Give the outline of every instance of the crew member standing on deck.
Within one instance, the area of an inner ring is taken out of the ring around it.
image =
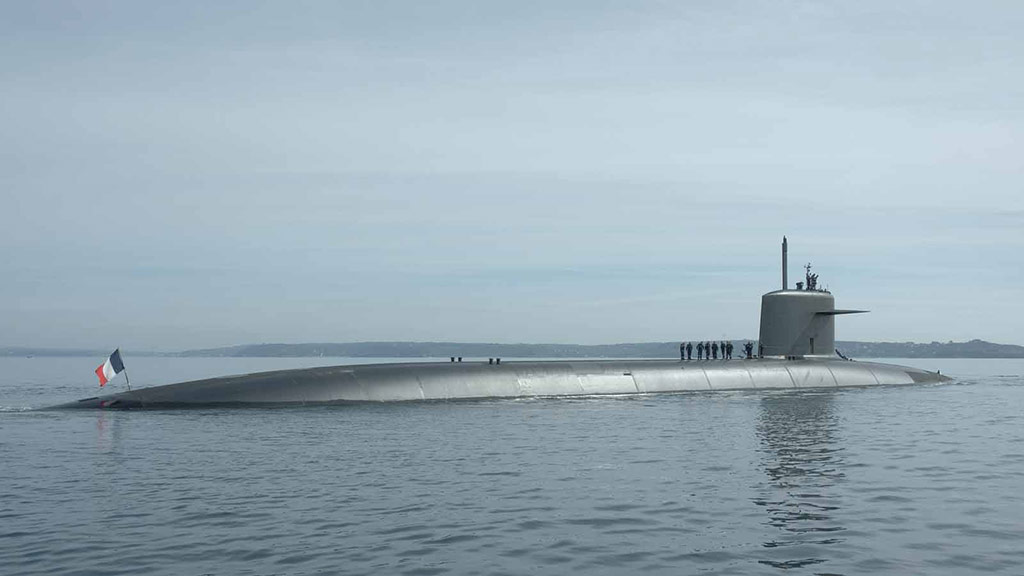
[[[698,360],[702,360],[703,358],[704,350],[704,346],[703,342],[699,342],[697,346]]]
[[[692,355],[693,347],[692,342],[688,342],[687,345],[686,350],[687,356],[687,360],[692,360]]]
[[[727,341],[727,346],[728,358],[732,360],[734,346],[732,342],[730,340],[728,343]]]
[[[718,358],[718,353],[719,347],[718,342],[713,342],[712,345],[712,353],[713,359],[717,360]]]
[[[680,359],[681,361],[685,360],[685,341],[684,343],[680,343],[679,347],[680,355]]]

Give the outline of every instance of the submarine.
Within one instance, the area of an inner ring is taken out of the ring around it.
[[[788,286],[788,240],[782,238],[782,288],[762,295],[758,352],[739,359],[687,360],[664,359],[580,360],[397,363],[304,368],[219,377],[137,389],[79,400],[52,407],[59,409],[163,409],[213,407],[276,406],[384,402],[654,394],[740,390],[860,387],[938,383],[951,380],[946,376],[912,367],[850,360],[835,350],[835,316],[866,312],[836,309],[832,293],[817,286],[817,275],[810,273],[792,289]]]

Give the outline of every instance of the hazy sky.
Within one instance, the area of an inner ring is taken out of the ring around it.
[[[842,307],[871,309],[872,314],[837,319],[838,339],[1024,341],[1024,6],[1022,2],[678,2],[523,1],[343,2],[31,2],[0,2],[0,195],[5,217],[0,228],[0,344],[169,350],[245,343],[392,340],[600,343],[757,336],[760,294],[779,287],[779,241],[788,234],[792,282],[809,260]]]

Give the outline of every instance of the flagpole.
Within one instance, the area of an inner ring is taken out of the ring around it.
[[[126,383],[127,386],[129,391],[131,391],[130,382],[128,376],[127,370],[126,368],[123,370],[125,375]]]

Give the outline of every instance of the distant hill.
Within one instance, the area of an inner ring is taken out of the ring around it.
[[[464,343],[452,342],[357,342],[353,343],[267,344],[247,345],[209,349],[181,351],[180,356],[201,357],[306,357],[325,356],[348,357],[408,357],[444,357],[457,356],[468,357],[573,358],[591,358],[612,357],[647,358],[672,357],[678,355],[679,342],[659,343],[633,343],[602,345]]]
[[[92,356],[105,357],[110,354],[112,350],[103,351],[88,349],[52,348],[14,347],[9,347],[5,348],[0,348],[0,357],[88,357]]]
[[[162,353],[125,350],[125,354],[131,356],[220,357],[310,357],[443,358],[453,356],[472,358],[500,357],[505,358],[674,358],[678,356],[679,342],[624,343],[603,345],[467,343],[452,342],[356,342],[350,343],[259,344],[190,350],[174,353]],[[979,339],[966,342],[926,343],[839,341],[836,347],[850,358],[1024,358],[1024,346],[990,343]],[[111,350],[32,348],[28,347],[0,348],[0,357],[47,357],[72,356],[104,358]],[[737,357],[745,340],[735,340]]]
[[[900,342],[863,342],[845,341],[837,342],[837,348],[849,357],[874,358],[1024,358],[1024,346],[993,343],[976,339],[966,342],[926,343]]]

